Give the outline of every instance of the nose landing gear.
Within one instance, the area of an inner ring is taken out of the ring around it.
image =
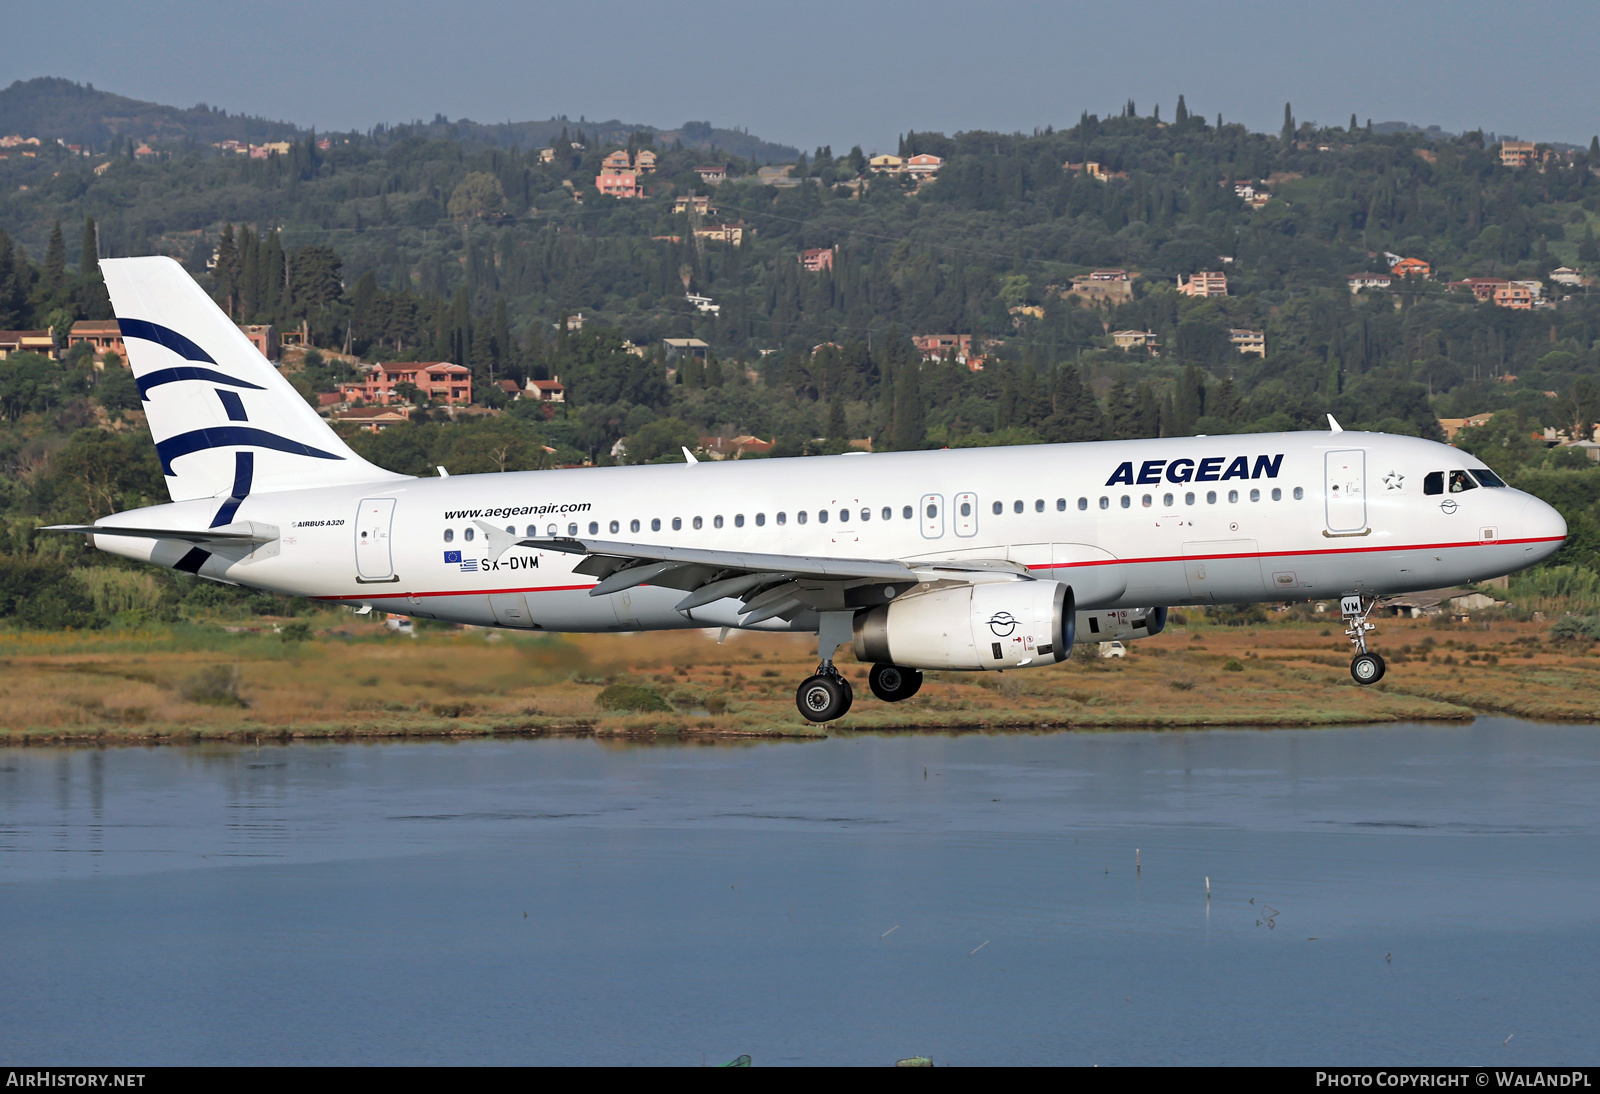
[[[1346,634],[1359,651],[1351,662],[1351,674],[1356,683],[1364,686],[1374,684],[1383,678],[1386,668],[1384,661],[1379,655],[1367,649],[1366,635],[1376,627],[1366,619],[1377,603],[1376,598],[1364,602],[1360,595],[1342,597],[1341,613],[1347,625]]]

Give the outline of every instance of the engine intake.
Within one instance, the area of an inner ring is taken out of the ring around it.
[[[1017,581],[978,584],[911,595],[857,614],[854,621],[854,653],[859,660],[921,669],[992,670],[1062,662],[1069,656],[1075,634],[1077,616],[1072,588],[1061,582]]]

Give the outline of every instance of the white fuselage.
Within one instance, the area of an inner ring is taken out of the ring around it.
[[[200,552],[175,541],[95,536],[100,549],[278,592],[463,623],[568,631],[635,630],[740,625],[737,599],[677,612],[682,591],[645,586],[591,598],[595,579],[573,572],[581,556],[516,546],[495,559],[476,520],[532,538],[557,536],[771,554],[902,560],[1007,560],[1073,587],[1079,609],[1333,598],[1346,594],[1382,595],[1447,586],[1512,572],[1546,558],[1560,546],[1566,527],[1556,510],[1528,494],[1505,487],[1425,494],[1427,475],[1483,466],[1469,455],[1442,444],[1384,434],[1307,432],[476,475],[251,494],[231,519],[277,528],[278,539],[250,553]],[[205,529],[219,506],[209,498],[120,514],[101,523]],[[761,629],[816,630],[813,615],[762,622]]]

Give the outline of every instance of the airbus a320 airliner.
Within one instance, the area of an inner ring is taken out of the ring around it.
[[[378,468],[353,453],[175,261],[153,256],[101,262],[172,501],[57,530],[88,533],[97,549],[212,579],[357,607],[489,627],[575,632],[727,627],[819,634],[819,667],[797,690],[800,714],[819,723],[845,715],[853,693],[832,656],[850,641],[877,698],[893,703],[917,693],[924,670],[1009,670],[1064,662],[1076,638],[1126,641],[1160,632],[1170,606],[1339,599],[1355,651],[1351,673],[1363,685],[1383,677],[1384,661],[1367,647],[1368,615],[1379,597],[1501,576],[1551,556],[1567,534],[1561,515],[1458,449],[1416,438],[1331,430],[711,463],[584,469],[414,478]]]

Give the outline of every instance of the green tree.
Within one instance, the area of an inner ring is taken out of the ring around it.
[[[481,172],[469,172],[454,190],[448,204],[448,210],[451,216],[460,220],[485,218],[499,214],[505,206],[505,195],[500,180],[493,173]]]
[[[644,425],[627,438],[625,444],[625,459],[628,464],[640,464],[660,462],[672,463],[683,462],[682,447],[693,451],[699,446],[699,432],[693,425],[679,418],[655,419]]]

